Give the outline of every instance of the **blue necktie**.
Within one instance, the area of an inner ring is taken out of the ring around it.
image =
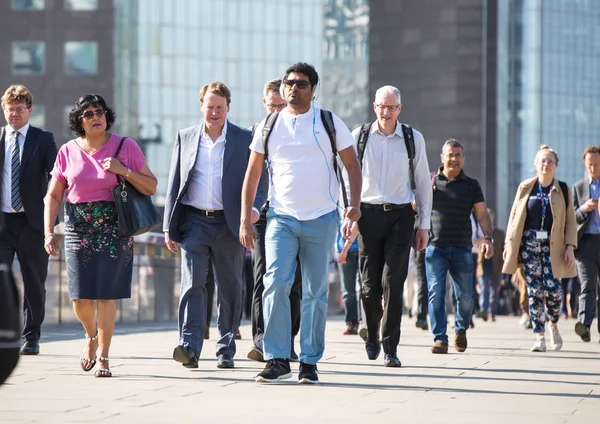
[[[18,212],[22,209],[22,201],[21,197],[19,184],[20,176],[20,156],[19,137],[20,133],[16,131],[13,132],[14,138],[14,145],[12,153],[11,168],[11,205],[14,210]]]

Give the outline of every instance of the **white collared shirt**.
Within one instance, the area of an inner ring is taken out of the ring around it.
[[[4,152],[5,156],[2,180],[2,211],[6,213],[12,213],[24,211],[23,207],[20,211],[17,211],[12,208],[11,201],[12,196],[11,189],[12,158],[12,154],[14,147],[14,138],[13,134],[15,130],[9,125],[5,125],[5,147]],[[27,124],[17,131],[21,134],[18,138],[20,153],[20,160],[22,161],[25,139],[30,126],[28,122]]]
[[[432,187],[423,134],[413,128],[413,134],[415,147],[414,174],[416,188],[415,193],[412,192],[410,179],[409,160],[400,123],[397,124],[395,132],[387,136],[380,131],[376,121],[371,127],[362,162],[362,191],[361,202],[375,204],[404,204],[409,203],[416,199],[420,229],[430,229],[430,223],[432,203]],[[353,136],[357,142],[360,135],[360,127],[353,131]]]
[[[333,154],[329,137],[320,118],[320,109],[311,106],[305,114],[293,115],[285,108],[279,114],[268,141],[268,160],[270,164],[270,179],[269,200],[276,213],[289,215],[301,221],[316,219],[336,209],[340,193],[338,181],[333,168]],[[341,151],[353,145],[354,140],[350,131],[340,118],[333,114],[333,119],[336,132],[336,150]],[[264,147],[262,139],[264,120],[255,128],[254,137],[249,149],[264,154]]]
[[[222,186],[223,168],[223,160],[226,142],[227,124],[226,120],[221,135],[214,142],[204,130],[203,124],[200,137],[198,156],[193,169],[190,174],[190,183],[187,191],[181,203],[203,210],[223,210]]]

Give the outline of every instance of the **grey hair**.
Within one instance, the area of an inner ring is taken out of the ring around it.
[[[446,140],[442,148],[442,152],[447,148],[445,147],[455,148],[459,148],[461,149],[463,154],[464,154],[465,150],[463,145],[455,139],[451,138],[451,139]]]
[[[402,104],[401,99],[401,95],[400,90],[396,87],[389,85],[388,85],[380,87],[376,92],[375,95],[375,99],[387,93],[392,93],[396,95],[398,99],[398,104]]]

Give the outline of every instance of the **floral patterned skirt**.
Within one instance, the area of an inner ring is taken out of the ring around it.
[[[114,203],[105,201],[73,204],[67,202],[65,206],[65,246],[69,293],[72,300],[79,299],[119,299],[131,297],[131,286],[133,270],[133,238],[118,237],[117,226],[117,214]]]

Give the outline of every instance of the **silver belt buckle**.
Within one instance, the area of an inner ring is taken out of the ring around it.
[[[206,217],[211,218],[215,218],[214,211],[212,211],[206,210],[205,213]]]
[[[393,209],[391,204],[383,204],[383,210],[387,212],[388,211],[392,211]]]

